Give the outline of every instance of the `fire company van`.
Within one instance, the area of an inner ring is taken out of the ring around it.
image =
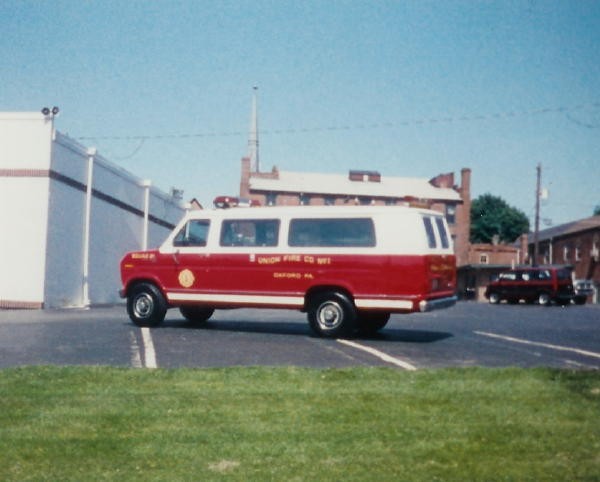
[[[398,206],[303,206],[299,207],[238,208],[190,211],[158,249],[128,253],[121,261],[122,297],[126,298],[129,317],[137,326],[154,326],[162,323],[169,308],[178,308],[183,316],[192,323],[203,323],[211,317],[215,309],[249,307],[294,309],[306,312],[310,326],[318,335],[329,337],[349,336],[357,332],[372,333],[384,327],[393,313],[422,312],[455,305],[456,270],[452,244],[445,218],[440,213],[429,210]]]

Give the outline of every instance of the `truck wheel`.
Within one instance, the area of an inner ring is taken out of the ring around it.
[[[499,294],[495,292],[491,292],[489,295],[489,303],[492,304],[497,304],[500,302],[500,298]]]
[[[149,283],[140,283],[132,288],[127,299],[127,310],[130,318],[135,325],[142,327],[152,327],[157,326],[163,322],[165,317],[168,306],[164,297],[157,287]]]
[[[371,335],[377,332],[385,327],[388,322],[390,318],[390,313],[370,312],[359,312],[357,321],[359,334],[364,335]]]
[[[551,298],[549,294],[544,292],[538,294],[538,303],[543,306],[549,306],[551,302]]]
[[[182,306],[180,308],[180,312],[185,319],[189,322],[195,324],[202,324],[206,322],[214,313],[214,309],[204,307]]]
[[[318,295],[311,300],[310,306],[308,312],[308,319],[310,326],[315,333],[321,336],[330,338],[345,337],[352,335],[356,328],[356,322],[357,316],[355,307],[348,297],[338,292],[329,292]]]

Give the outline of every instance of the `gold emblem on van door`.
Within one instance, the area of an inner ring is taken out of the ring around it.
[[[190,288],[193,284],[195,280],[194,274],[193,274],[191,270],[187,269],[184,269],[179,273],[178,280],[181,286],[185,288]]]

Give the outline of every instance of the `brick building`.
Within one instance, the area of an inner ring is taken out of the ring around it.
[[[348,174],[330,174],[280,171],[275,167],[269,172],[260,172],[253,170],[252,156],[242,158],[241,167],[240,197],[258,201],[262,206],[281,205],[329,205],[358,204],[401,205],[406,204],[429,208],[444,213],[448,222],[454,241],[458,265],[466,263],[468,259],[471,203],[470,192],[471,169],[462,169],[460,186],[455,184],[454,173],[441,174],[431,179],[382,176],[379,172],[351,170]]]

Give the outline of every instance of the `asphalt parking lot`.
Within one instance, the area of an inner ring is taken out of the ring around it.
[[[600,369],[600,305],[549,307],[526,305],[492,305],[462,301],[452,308],[424,314],[394,315],[386,328],[373,337],[335,340],[317,338],[311,332],[302,313],[280,310],[244,310],[217,311],[204,328],[188,326],[176,309],[169,311],[166,322],[159,328],[141,329],[130,323],[123,306],[101,307],[83,310],[0,311],[0,367],[47,364],[64,365],[101,365],[154,368],[243,366],[255,365],[330,368],[354,366],[387,366],[408,370],[430,368],[480,366],[495,367],[512,366],[527,367],[542,366],[581,369]]]

